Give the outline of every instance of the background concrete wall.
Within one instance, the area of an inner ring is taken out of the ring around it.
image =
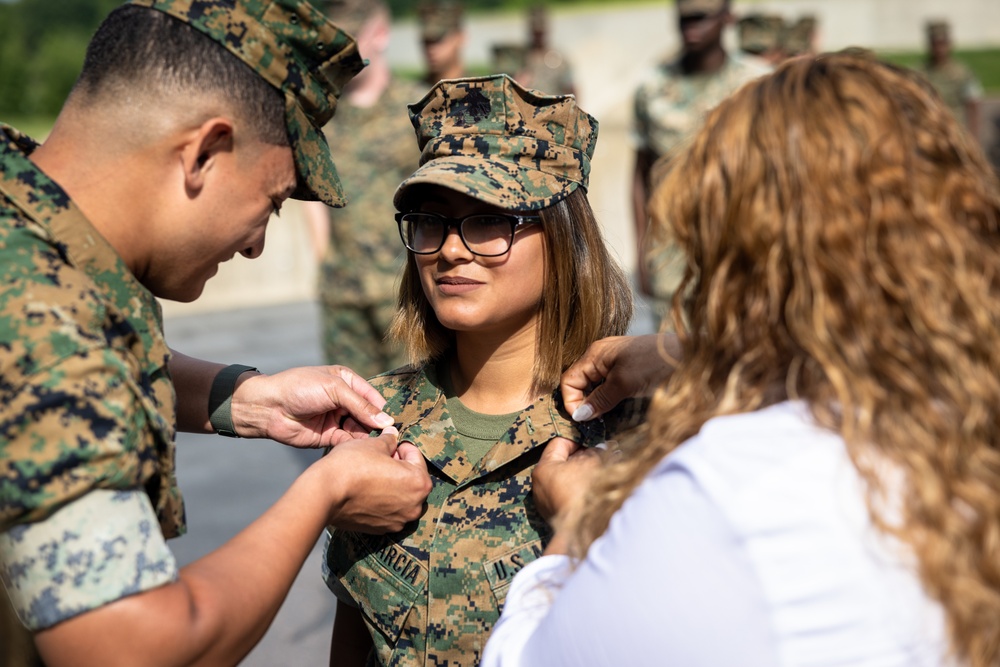
[[[604,226],[608,243],[629,270],[634,264],[633,234],[627,196],[632,156],[628,134],[631,95],[643,70],[679,47],[672,6],[668,1],[636,4],[553,9],[550,17],[551,44],[565,53],[574,66],[581,106],[600,120],[601,128],[591,179],[590,199]],[[764,0],[735,3],[735,13],[757,10],[779,13],[792,20],[805,13],[817,14],[820,24],[820,49],[833,50],[855,45],[882,50],[921,50],[925,20],[946,16],[952,23],[955,42],[962,47],[1000,45],[1000,0]],[[219,274],[209,283],[202,298],[191,304],[163,303],[167,317],[207,311],[258,306],[311,299],[315,293],[316,268],[298,203],[290,201],[283,209],[283,216],[271,222],[264,256],[252,262],[239,257],[221,266]],[[470,63],[488,63],[493,43],[525,40],[526,23],[522,15],[473,16],[467,18],[466,60]],[[396,23],[389,58],[396,67],[421,69],[422,61],[416,26],[410,21]],[[732,43],[736,37],[731,30],[727,37]]]

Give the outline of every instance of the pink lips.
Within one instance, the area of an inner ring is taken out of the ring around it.
[[[453,277],[445,276],[437,279],[436,282],[442,293],[452,295],[463,294],[476,289],[483,284],[482,282],[458,276]]]

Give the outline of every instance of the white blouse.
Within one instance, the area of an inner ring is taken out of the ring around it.
[[[665,458],[622,507],[575,571],[564,556],[545,556],[517,574],[484,655],[482,667],[703,666],[918,667],[948,665],[943,611],[926,595],[916,575],[912,556],[903,546],[875,530],[869,519],[863,485],[840,437],[813,424],[803,403],[783,403],[757,412],[712,419],[696,435]]]

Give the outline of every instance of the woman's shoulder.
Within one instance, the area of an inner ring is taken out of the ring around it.
[[[705,489],[731,499],[745,494],[755,496],[757,487],[781,488],[798,484],[816,484],[822,480],[832,483],[838,475],[856,476],[842,438],[836,433],[817,424],[805,403],[789,401],[751,412],[717,417],[706,422],[697,434],[682,444],[662,461],[658,470],[682,469],[699,479]]]

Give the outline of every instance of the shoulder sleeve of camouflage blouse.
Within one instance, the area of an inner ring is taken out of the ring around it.
[[[15,527],[0,534],[0,576],[19,618],[29,630],[38,631],[118,599],[174,581],[178,575],[178,566],[157,526],[157,518],[147,495],[143,490],[115,491],[98,490],[90,493],[64,507],[44,521]]]

